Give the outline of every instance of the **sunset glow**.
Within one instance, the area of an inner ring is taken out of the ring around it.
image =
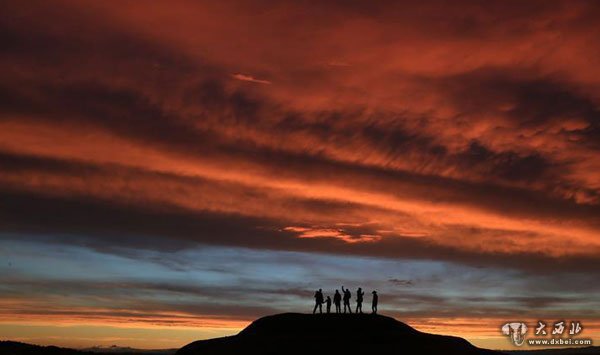
[[[328,295],[342,285],[380,292],[380,311],[423,331],[462,336],[478,346],[507,349],[512,345],[498,332],[502,322],[573,319],[584,322],[586,334],[600,344],[600,37],[600,3],[592,1],[280,1],[55,1],[7,1],[0,16],[2,43],[0,97],[0,339],[77,347],[117,344],[142,348],[177,348],[193,340],[234,334],[259,316],[282,312],[310,312],[313,291],[321,287]]]

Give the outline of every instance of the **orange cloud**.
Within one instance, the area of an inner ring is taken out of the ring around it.
[[[258,79],[252,76],[239,73],[235,73],[237,74],[232,74],[232,76],[233,78],[241,81],[245,81],[257,83],[262,84],[271,84],[271,82],[266,80]]]
[[[361,234],[359,235],[350,235],[345,233],[339,229],[326,229],[312,228],[296,227],[292,226],[283,228],[283,230],[298,233],[298,238],[331,238],[338,239],[347,243],[356,243],[375,242],[381,239],[383,237],[376,235]]]
[[[30,125],[8,121],[0,125],[5,138],[4,149],[28,154],[97,164],[106,168],[106,173],[90,171],[84,179],[77,175],[35,171],[3,172],[0,180],[14,188],[26,188],[43,193],[88,196],[116,201],[136,201],[141,204],[167,204],[194,211],[212,211],[279,220],[285,224],[301,221],[310,221],[319,225],[346,223],[365,224],[376,222],[383,227],[348,236],[334,228],[323,227],[310,231],[286,230],[304,238],[328,237],[349,242],[376,242],[386,238],[423,238],[434,244],[473,252],[512,253],[526,253],[532,250],[551,257],[586,255],[595,255],[599,248],[596,237],[596,226],[585,219],[585,213],[575,219],[554,214],[549,216],[539,215],[535,208],[523,215],[484,205],[478,200],[469,201],[455,191],[406,179],[382,180],[376,183],[372,179],[341,170],[335,174],[343,179],[328,179],[327,175],[306,175],[301,170],[288,176],[272,176],[275,167],[233,157],[190,157],[127,141],[98,130],[91,134],[71,128],[67,130],[38,124]],[[324,214],[294,201],[319,201],[349,204],[343,211]],[[130,172],[119,167],[126,167],[142,170]],[[254,190],[255,198],[248,198],[248,191]],[[195,183],[194,178],[202,179],[203,184]],[[85,142],[76,137],[86,135]]]

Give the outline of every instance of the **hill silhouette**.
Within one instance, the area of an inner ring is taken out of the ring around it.
[[[386,316],[366,314],[325,314],[313,315],[293,313],[286,313],[261,318],[255,321],[237,335],[214,339],[197,341],[189,344],[177,351],[176,355],[212,355],[251,354],[255,353],[266,354],[332,354],[352,355],[357,354],[388,354],[433,355],[437,354],[450,355],[467,355],[471,354],[492,355],[503,354],[500,352],[477,348],[462,338],[424,333],[394,319]]]
[[[13,341],[0,341],[0,355],[173,355],[176,350],[174,349],[162,349],[152,350],[117,347],[118,346],[108,347],[96,347],[85,349],[73,349],[54,346],[44,346],[36,345]]]
[[[177,351],[174,349],[160,349],[154,350],[129,348],[111,347],[109,350],[104,347],[96,347],[76,350],[72,349],[53,346],[42,346],[10,341],[0,341],[0,355],[173,355]],[[540,350],[513,350],[509,351],[505,350],[497,352],[481,349],[479,354],[550,355],[600,355],[600,347],[596,346],[589,346],[591,347],[577,348],[546,349]],[[218,342],[224,339],[230,339],[235,337],[229,337],[192,343],[184,348],[191,347],[185,350],[180,350],[181,352],[196,354],[201,352],[208,355],[220,353],[211,351],[210,347],[201,344],[205,342]],[[333,351],[329,345],[314,351],[316,352],[312,355],[318,355],[324,353],[335,354],[344,352],[343,347],[336,347]],[[399,351],[395,354],[419,354],[426,350],[416,350],[410,351],[404,348],[403,352]],[[448,352],[437,352],[433,350],[429,350],[433,354],[453,354]],[[301,349],[297,351],[293,350],[288,352],[283,352],[284,354],[291,353],[299,353]],[[362,350],[356,350],[353,352],[348,352],[348,354],[354,354]],[[386,351],[382,354],[388,354],[395,350]],[[256,347],[245,351],[256,351]]]

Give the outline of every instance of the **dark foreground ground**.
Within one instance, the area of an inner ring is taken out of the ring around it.
[[[347,315],[343,314],[315,315],[288,313],[259,318],[238,334],[233,336],[193,342],[180,349],[175,355],[227,355],[248,353],[296,355],[294,354],[341,354],[345,355],[364,354],[451,355],[468,355],[472,354],[497,355],[504,353],[485,349],[477,348],[462,338],[424,333],[418,331],[411,327],[392,318],[379,315]],[[575,352],[563,351],[557,355],[578,354]],[[600,354],[597,347],[592,354]],[[535,354],[546,354],[541,352]]]
[[[99,354],[140,355],[219,355],[270,354],[293,355],[297,354],[314,355],[394,354],[411,355],[469,355],[473,354],[488,355],[510,354],[515,355],[551,355],[600,354],[600,347],[590,347],[586,348],[526,351],[494,351],[475,347],[462,338],[424,333],[394,319],[379,315],[314,315],[287,313],[260,318],[234,336],[197,341],[189,344],[178,350],[144,350],[113,348],[78,350],[54,347],[45,347],[15,342],[0,341],[0,355],[95,355]]]
[[[558,349],[541,350],[509,351],[502,351],[505,353],[511,355],[591,355],[595,355],[600,354],[600,346],[591,346],[589,347],[576,348]]]
[[[82,349],[78,350],[53,346],[42,346],[10,341],[0,341],[0,355],[110,355],[174,355],[177,349],[141,350],[143,349],[123,348],[98,348]]]

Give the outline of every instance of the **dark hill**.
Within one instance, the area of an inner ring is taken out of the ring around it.
[[[128,348],[120,348],[116,347],[106,348],[93,348],[86,350],[78,350],[53,346],[42,346],[10,341],[0,341],[0,355],[172,355],[175,353],[175,349],[152,350],[147,350]]]
[[[41,346],[28,344],[19,342],[7,341],[0,341],[0,354],[15,355],[36,355],[40,354],[55,355],[83,355],[83,353],[76,350],[64,348],[53,346]]]
[[[357,354],[367,355],[371,354],[444,355],[461,355],[478,354],[497,355],[502,353],[494,351],[477,348],[462,338],[422,333],[392,318],[379,315],[351,315],[341,314],[315,315],[287,313],[259,318],[238,334],[233,336],[193,342],[180,349],[175,355],[223,355],[246,354],[303,354],[307,355],[334,354],[352,355]]]

